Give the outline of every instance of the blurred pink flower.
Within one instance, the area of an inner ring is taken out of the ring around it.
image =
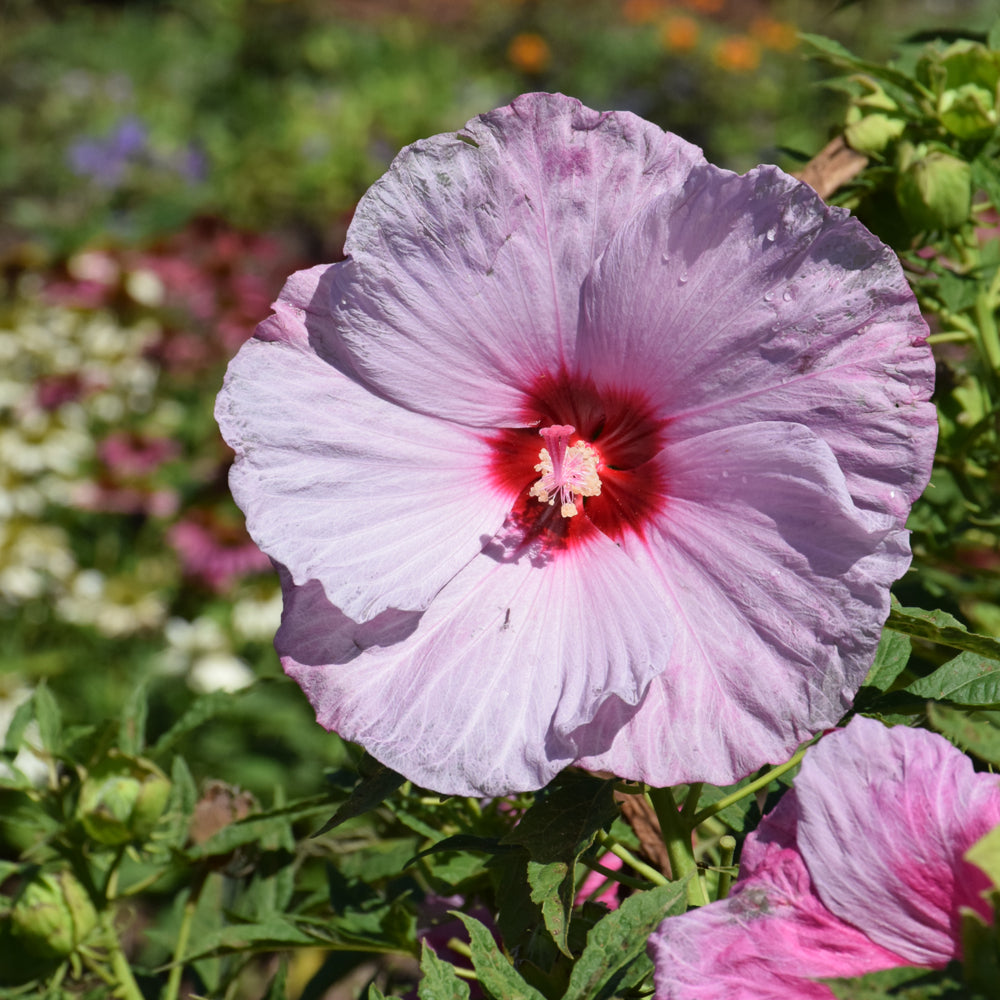
[[[927,330],[894,255],[842,209],[829,208],[805,185],[767,165],[740,176],[707,164],[697,148],[628,113],[597,113],[564,96],[535,94],[404,150],[359,204],[346,241],[347,261],[293,274],[268,318],[232,362],[216,410],[224,435],[238,453],[230,484],[256,542],[281,566],[286,610],[276,642],[284,667],[304,688],[322,723],[424,787],[457,794],[497,794],[540,787],[571,762],[660,786],[695,780],[730,783],[768,761],[785,760],[801,740],[839,721],[869,668],[888,608],[888,587],[910,564],[906,514],[928,479],[936,431]]]
[[[986,876],[962,857],[968,848],[1000,821],[1000,777],[974,771],[971,761],[939,735],[857,717],[845,729],[829,734],[807,754],[794,786],[744,844],[739,877],[728,898],[664,922],[650,939],[649,950],[655,963],[656,1000],[770,1000],[783,996],[799,1000],[832,1000],[834,993],[818,978],[855,976],[898,966],[942,967],[960,956],[960,910],[967,907],[990,920],[991,910],[979,893],[989,887]]]
[[[201,581],[216,592],[224,592],[241,577],[272,568],[270,561],[242,530],[236,531],[207,516],[190,515],[172,526],[168,533],[168,540],[180,557],[184,573]]]
[[[618,892],[619,884],[597,871],[591,871],[584,879],[576,895],[576,904],[580,905],[589,900],[602,904],[611,909],[616,909],[619,904]],[[604,867],[617,872],[622,868],[623,862],[618,856],[611,852],[607,852],[599,858],[599,863]],[[592,896],[601,886],[605,886],[599,894]]]
[[[180,450],[176,442],[168,438],[147,436],[122,432],[112,432],[98,444],[98,457],[111,471],[120,476],[137,477],[147,475],[178,455]]]

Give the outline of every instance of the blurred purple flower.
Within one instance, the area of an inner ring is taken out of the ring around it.
[[[69,155],[70,167],[80,176],[88,177],[100,186],[110,188],[117,187],[122,181],[129,166],[145,155],[148,149],[148,132],[145,125],[137,118],[130,116],[121,120],[107,136],[99,139],[91,138],[79,140],[70,146]]]
[[[795,785],[744,843],[739,878],[728,898],[664,922],[650,938],[649,951],[655,963],[656,1000],[770,1000],[783,996],[799,1000],[832,1000],[834,993],[819,978],[850,977],[898,966],[942,967],[961,956],[960,911],[965,907],[991,920],[991,909],[979,894],[990,886],[986,876],[962,856],[971,846],[1000,821],[1000,777],[975,771],[969,759],[939,735],[857,717],[845,729],[829,734],[807,754]]]
[[[284,667],[306,690],[320,722],[424,787],[455,794],[496,794],[541,787],[572,763],[661,786],[696,780],[724,784],[789,755],[802,740],[839,721],[868,671],[889,606],[888,589],[910,564],[906,516],[929,476],[936,430],[927,330],[894,254],[842,209],[828,208],[810,188],[771,166],[740,176],[707,164],[698,148],[628,113],[597,113],[564,96],[535,94],[404,150],[359,204],[346,241],[347,260],[292,275],[268,319],[231,363],[215,412],[237,456],[230,483],[254,539],[281,567],[286,609],[276,642]]]

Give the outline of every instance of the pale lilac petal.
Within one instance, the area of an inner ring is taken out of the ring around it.
[[[388,608],[423,609],[450,578],[475,556],[503,522],[512,501],[491,485],[488,476],[489,450],[479,437],[458,425],[417,414],[384,401],[311,351],[304,307],[292,298],[279,301],[274,315],[231,363],[215,412],[225,437],[238,455],[230,477],[232,493],[246,514],[248,530],[260,548],[288,568],[297,584],[319,579],[329,599],[353,619],[368,620]],[[309,271],[297,290],[310,286]]]
[[[543,786],[578,754],[573,735],[602,701],[613,696],[621,705],[637,704],[652,677],[668,662],[673,625],[662,609],[662,597],[615,544],[596,532],[591,542],[548,562],[544,554],[524,549],[508,551],[494,541],[440,592],[422,618],[390,612],[360,627],[325,600],[318,586],[286,587],[284,621],[275,642],[286,671],[303,687],[324,726],[363,745],[373,756],[420,784],[451,794],[498,794]]]
[[[713,429],[770,419],[805,423],[826,440],[836,455],[857,505],[903,517],[926,484],[936,433],[935,411],[928,403],[935,371],[925,325],[895,256],[843,209],[827,208],[811,189],[772,167],[760,167],[741,177],[706,164],[692,170],[685,184],[648,205],[620,228],[584,286],[579,349],[582,370],[598,378],[651,394],[670,418],[673,436],[697,435]]]
[[[583,757],[582,766],[626,774],[657,786],[700,779],[726,785],[766,763],[786,760],[800,742],[841,719],[869,668],[888,609],[888,584],[903,573],[910,559],[905,534],[890,516],[855,508],[831,449],[805,426],[774,422],[723,429],[668,444],[660,457],[669,493],[662,516],[648,531],[644,543],[628,538],[624,547],[669,594],[664,610],[680,624],[669,665],[653,682],[639,711],[623,719],[608,704],[592,726],[615,734],[609,751]]]
[[[469,122],[463,132],[424,139],[401,151],[387,174],[371,187],[359,204],[345,244],[350,259],[337,267],[332,295],[337,340],[348,347],[357,366],[373,386],[405,406],[483,427],[515,423],[530,378],[571,366],[577,333],[580,284],[620,223],[662,191],[678,186],[693,164],[704,161],[699,149],[629,113],[598,113],[563,95],[531,94]]]
[[[650,938],[649,951],[655,966],[655,1000],[832,1000],[834,993],[817,978],[856,976],[904,964],[900,957],[874,944],[868,937],[830,913],[817,897],[802,859],[794,848],[794,822],[781,824],[778,815],[781,807],[765,819],[769,840],[758,839],[765,829],[747,839],[740,879],[728,898],[663,922]],[[748,850],[757,854],[753,867],[745,860]]]
[[[968,906],[986,916],[989,912],[978,892],[989,887],[986,877],[962,858],[967,849],[1000,821],[1000,777],[974,771],[971,761],[943,738],[928,732],[898,726],[890,729],[873,719],[855,718],[846,729],[825,737],[807,756],[795,785],[799,806],[798,844],[820,897],[832,911],[867,934],[873,941],[903,956],[908,964],[938,966],[960,956],[960,907]]]

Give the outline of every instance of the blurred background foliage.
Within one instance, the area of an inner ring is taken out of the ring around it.
[[[318,728],[299,689],[283,678],[271,645],[281,600],[268,562],[248,539],[225,485],[230,456],[215,429],[211,408],[227,361],[252,332],[292,269],[337,259],[356,200],[408,141],[441,132],[528,90],[561,90],[596,108],[629,109],[702,146],[711,161],[739,171],[769,161],[795,171],[844,129],[870,167],[834,194],[900,251],[936,337],[945,450],[927,499],[914,511],[916,568],[897,589],[905,604],[943,608],[983,633],[1000,633],[997,284],[996,186],[996,109],[974,87],[995,98],[997,80],[965,54],[926,60],[928,40],[985,39],[995,12],[992,0],[165,0],[0,0],[0,730],[17,777],[0,795],[0,858],[61,858],[83,877],[91,858],[78,831],[60,840],[55,831],[81,808],[86,778],[116,748],[132,781],[144,753],[172,785],[155,867],[144,852],[125,851],[105,872],[140,888],[158,870],[137,910],[147,940],[126,946],[148,974],[142,989],[155,996],[187,904],[205,934],[222,935],[222,909],[266,914],[295,902],[305,914],[329,896],[342,921],[337,952],[309,951],[300,925],[260,941],[298,947],[302,956],[277,988],[271,959],[227,966],[219,951],[192,967],[200,988],[232,996],[320,996],[346,975],[374,976],[369,953],[414,938],[411,900],[456,890],[485,893],[492,877],[452,854],[426,863],[416,876],[396,876],[434,831],[496,837],[504,816],[463,802],[435,812],[412,790],[378,819],[294,848],[347,792],[358,754]],[[221,800],[219,827],[265,803],[285,824],[250,851],[236,836],[205,853],[187,824]],[[241,895],[209,906],[184,880],[197,868],[202,889],[226,864],[232,880],[243,864]],[[52,827],[18,823],[34,786],[49,782]],[[935,98],[868,70],[892,57]],[[927,198],[927,177],[943,168],[960,194]],[[849,53],[805,43],[802,31],[836,39]],[[342,856],[336,887],[316,862]],[[992,314],[994,342],[980,340]]]

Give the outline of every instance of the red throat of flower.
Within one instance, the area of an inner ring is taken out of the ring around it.
[[[526,542],[538,540],[550,548],[564,548],[592,536],[595,529],[617,541],[630,532],[641,535],[650,519],[663,508],[665,479],[658,463],[654,461],[662,447],[666,420],[657,419],[649,402],[638,393],[596,387],[592,380],[562,374],[537,378],[527,393],[522,415],[525,426],[502,429],[489,439],[494,457],[492,472],[495,485],[512,495],[511,525],[520,529]],[[539,434],[545,445],[539,450]]]

